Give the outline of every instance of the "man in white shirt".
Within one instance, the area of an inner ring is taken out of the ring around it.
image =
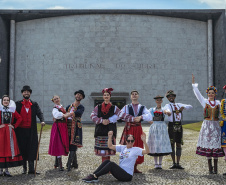
[[[168,114],[168,118],[169,122],[168,127],[168,131],[170,139],[172,150],[171,156],[173,161],[173,165],[169,168],[172,169],[185,169],[179,164],[182,150],[181,146],[183,143],[183,130],[181,122],[182,120],[182,111],[184,110],[188,110],[192,108],[192,106],[190,105],[183,104],[179,103],[175,103],[176,94],[175,94],[173,90],[169,90],[168,92],[167,90],[166,96],[170,103],[165,105],[165,108],[171,111],[171,114]],[[176,155],[177,160],[177,164],[175,160],[175,155]],[[176,144],[176,153],[175,150],[175,142]]]

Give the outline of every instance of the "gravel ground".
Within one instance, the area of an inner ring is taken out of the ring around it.
[[[226,172],[224,168],[226,165],[223,158],[219,158],[218,175],[209,175],[207,161],[205,157],[202,157],[195,154],[197,139],[198,141],[198,132],[184,129],[184,142],[181,160],[181,163],[185,170],[170,170],[169,168],[172,163],[170,156],[164,157],[163,160],[163,170],[155,170],[153,157],[147,156],[146,154],[144,163],[138,166],[138,169],[142,171],[142,174],[135,174],[132,181],[127,183],[127,182],[122,183],[113,178],[113,176],[109,174],[99,178],[99,184],[124,184],[122,185],[131,184],[197,184],[201,185],[214,184],[226,184],[226,178],[221,174]],[[34,175],[21,175],[22,167],[18,167],[9,169],[13,177],[9,178],[5,177],[0,177],[0,184],[50,184],[55,184],[59,185],[64,184],[87,184],[80,180],[94,171],[101,163],[101,157],[95,156],[93,150],[94,140],[93,136],[94,130],[94,126],[85,125],[83,128],[83,133],[84,137],[83,141],[84,147],[78,150],[78,159],[79,167],[76,171],[75,169],[69,172],[65,171],[61,172],[53,168],[54,162],[54,157],[48,155],[48,148],[49,144],[50,130],[43,132],[40,147],[40,159],[38,162],[37,171],[42,173],[34,178]],[[123,128],[122,124],[119,124],[117,142],[119,141]],[[142,127],[144,131],[148,136],[149,127],[148,125]],[[118,164],[118,155],[114,156],[110,159]],[[63,157],[63,163],[66,165],[67,157]]]

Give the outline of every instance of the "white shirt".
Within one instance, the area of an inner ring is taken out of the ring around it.
[[[181,113],[177,114],[179,115],[173,114],[173,111],[175,111],[175,109],[174,105],[176,105],[178,111],[181,107],[184,107],[184,110],[188,110],[192,108],[192,105],[190,105],[179,103],[168,103],[170,104],[166,104],[164,108],[165,109],[166,109],[170,110],[171,114],[172,115],[168,116],[168,120],[169,122],[173,122],[173,115],[175,119],[175,121],[181,121]]]
[[[143,156],[142,153],[142,149],[138,147],[127,148],[126,145],[116,145],[116,152],[120,152],[119,159],[120,159],[119,166],[128,173],[128,174],[133,175],[134,170],[134,166],[137,158],[139,157],[137,156]]]

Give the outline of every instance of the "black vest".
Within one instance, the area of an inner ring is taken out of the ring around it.
[[[117,127],[116,123],[110,123],[107,125],[103,125],[101,122],[100,124],[96,124],[95,130],[94,137],[101,136],[108,136],[108,132],[111,131],[113,131],[113,134],[116,138],[117,131]],[[101,111],[101,109],[102,105],[100,103],[98,106],[98,115],[99,119],[101,117],[104,119],[108,119],[108,118],[113,116],[114,115],[115,105],[112,105],[110,109],[109,110],[108,114],[104,115]]]

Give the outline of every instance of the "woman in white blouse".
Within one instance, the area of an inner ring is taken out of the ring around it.
[[[217,171],[218,157],[222,157],[224,156],[223,151],[221,147],[221,129],[219,125],[220,104],[220,100],[215,100],[217,89],[213,86],[208,87],[206,91],[208,98],[208,99],[204,98],[201,94],[198,88],[198,84],[195,81],[194,75],[192,73],[192,84],[194,93],[204,109],[204,121],[203,121],[198,140],[196,154],[203,156],[206,156],[208,161],[209,171],[210,174],[217,174]],[[214,170],[213,172],[212,161],[212,156],[214,159]]]

